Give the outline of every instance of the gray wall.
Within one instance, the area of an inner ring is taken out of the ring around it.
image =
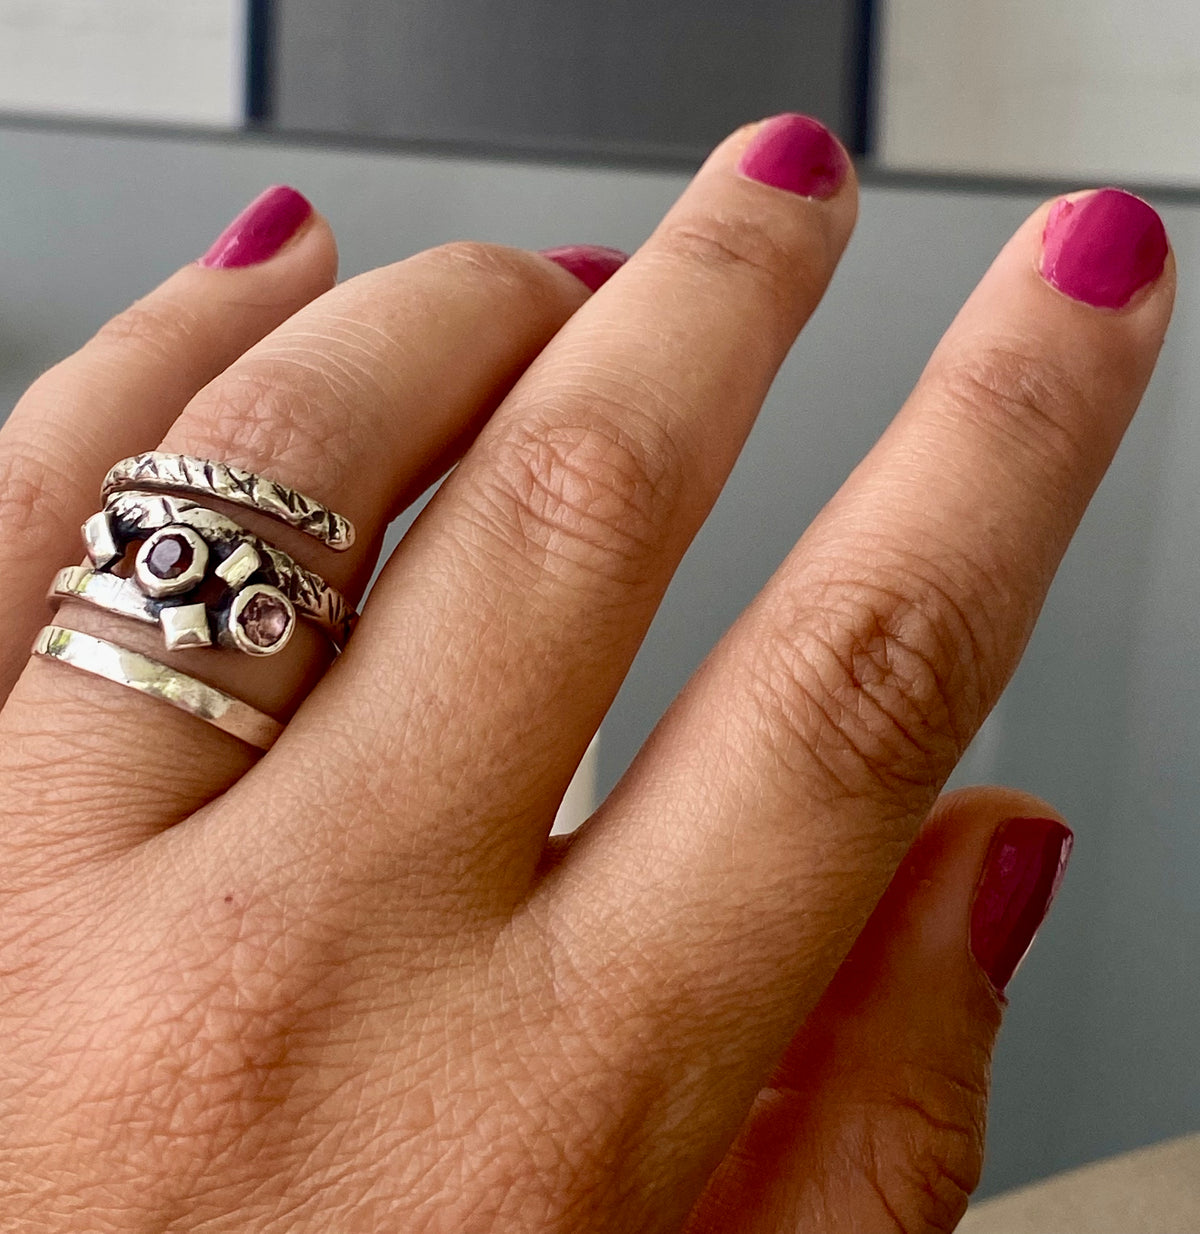
[[[1016,982],[996,1062],[996,1092],[985,1193],[1115,1151],[1200,1128],[1200,826],[1200,552],[1200,417],[1199,288],[1185,281],[1175,325],[1149,398],[1066,559],[1022,668],[956,778],[1004,781],[1046,795],[1063,809],[1079,834],[1075,860],[1053,920]],[[242,203],[270,181],[292,181],[314,197],[340,233],[347,275],[453,237],[474,237],[533,247],[581,240],[636,247],[684,183],[681,176],[309,149],[245,140],[174,140],[0,129],[0,408],[7,407],[30,378],[172,267],[198,254]],[[938,335],[999,246],[1034,203],[1033,196],[867,187],[859,231],[826,303],[786,364],[733,480],[683,566],[603,732],[601,786],[610,786],[673,693],[881,430],[914,380]],[[1183,272],[1200,268],[1200,202],[1164,210]]]
[[[522,5],[487,5],[475,0],[428,0],[397,5],[394,0],[287,0],[272,9],[276,38],[270,75],[270,121],[284,129],[487,143],[512,148],[675,158],[700,155],[745,118],[792,108],[818,114],[848,140],[857,139],[863,0],[741,0],[735,5],[682,0],[651,5],[639,0],[526,0]]]

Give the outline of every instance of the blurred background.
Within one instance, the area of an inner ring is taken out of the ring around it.
[[[598,757],[576,790],[584,802],[608,791],[674,693],[889,421],[951,317],[1011,231],[1040,200],[1060,190],[1116,182],[1145,194],[1163,213],[1177,253],[1182,285],[1171,335],[1147,400],[1064,563],[1022,667],[953,781],[1004,781],[1054,800],[1078,832],[1072,869],[1049,926],[1009,991],[1012,1003],[995,1062],[996,1094],[982,1195],[1200,1127],[1200,461],[1200,154],[1200,8],[1190,0],[1004,0],[967,4],[952,0],[521,0],[506,5],[454,0],[0,0],[0,414],[39,371],[82,342],[103,320],[203,249],[243,204],[270,182],[294,183],[333,220],[347,276],[450,239],[469,237],[534,248],[582,241],[636,249],[710,147],[737,124],[782,110],[810,111],[830,123],[858,155],[864,184],[860,227],[826,302],[785,365],[730,485],[687,558],[601,735]]]

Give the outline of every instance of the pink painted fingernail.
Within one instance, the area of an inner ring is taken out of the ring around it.
[[[1157,279],[1164,269],[1169,244],[1161,218],[1150,205],[1136,196],[1114,188],[1106,188],[1074,200],[1061,199],[1052,206],[1044,229],[1041,274],[1050,284],[1069,297],[1102,308],[1122,308],[1138,291]]]
[[[827,128],[811,117],[790,113],[776,116],[763,122],[742,154],[738,166],[740,172],[751,179],[807,197],[825,199],[833,197],[845,180],[850,163],[844,150]]]
[[[629,258],[629,254],[617,249],[592,245],[570,245],[540,250],[541,255],[554,262],[573,274],[591,290],[596,292]]]
[[[198,264],[212,268],[238,268],[258,264],[274,256],[313,214],[313,206],[304,196],[291,187],[281,185],[269,188],[247,206],[217,239]]]
[[[972,952],[997,992],[1003,992],[1028,951],[1061,884],[1073,844],[1073,833],[1063,824],[1050,819],[1018,818],[1002,823],[993,836],[975,892],[971,918],[970,937]]]

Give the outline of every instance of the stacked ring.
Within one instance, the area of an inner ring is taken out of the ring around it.
[[[345,644],[358,617],[344,597],[319,576],[301,566],[287,554],[259,539],[232,519],[191,500],[139,492],[122,492],[109,497],[106,508],[83,525],[87,554],[98,571],[108,570],[123,560],[131,544],[141,541],[132,576],[145,595],[159,602],[162,613],[176,609],[183,598],[195,596],[208,578],[218,580],[227,594],[224,603],[235,603],[251,587],[265,598],[252,607],[251,615],[264,619],[243,638],[248,619],[243,609],[241,628],[225,626],[226,637],[202,634],[212,605],[190,603],[183,606],[207,610],[190,614],[196,639],[172,644],[167,626],[168,647],[209,645],[214,641],[258,655],[278,652],[289,638],[295,614],[310,619],[328,634],[339,651]],[[214,627],[222,628],[223,604],[217,600]],[[283,595],[286,605],[276,595],[266,596],[264,588]]]
[[[283,725],[271,717],[219,689],[143,655],[105,640],[57,625],[49,625],[41,631],[34,646],[34,654],[59,661],[168,703],[261,750],[268,750],[283,730]]]
[[[247,508],[298,529],[339,552],[351,547],[355,533],[351,522],[310,498],[275,481],[229,465],[183,455],[152,453],[121,460],[106,476],[102,490],[103,508],[83,525],[83,541],[91,564],[59,570],[48,595],[52,600],[75,599],[124,618],[160,625],[168,651],[219,646],[256,656],[275,655],[288,644],[298,619],[307,619],[323,631],[340,652],[353,630],[358,615],[343,595],[280,549],[256,536],[231,517],[202,503],[203,497]],[[100,639],[55,626],[43,629],[33,651],[166,701],[264,750],[282,730],[277,721],[219,690],[163,664]]]
[[[353,545],[355,537],[353,524],[320,503],[292,489],[249,471],[218,462],[162,452],[147,452],[123,460],[110,469],[102,484],[101,499],[105,503],[113,493],[128,489],[207,496],[255,510],[312,536],[336,551],[344,551]]]

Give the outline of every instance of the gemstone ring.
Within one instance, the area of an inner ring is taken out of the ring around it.
[[[321,629],[340,652],[353,630],[358,615],[345,597],[322,578],[221,511],[204,504],[206,499],[251,509],[306,533],[339,552],[354,543],[354,527],[348,520],[293,489],[259,475],[218,462],[182,455],[151,453],[122,460],[109,471],[102,490],[103,508],[81,527],[89,563],[59,570],[48,593],[51,600],[77,600],[122,618],[159,626],[168,652],[222,646],[256,657],[276,655],[287,646],[301,618]],[[262,750],[267,749],[283,729],[279,721],[216,687],[133,650],[58,624],[44,628],[33,650],[36,655],[57,660],[175,706]]]
[[[85,547],[96,573],[111,573],[122,565],[131,546],[140,542],[129,580],[153,603],[153,619],[162,623],[168,649],[219,644],[257,655],[275,654],[286,645],[298,616],[320,626],[340,651],[352,631],[358,616],[345,598],[315,573],[298,564],[290,555],[258,538],[233,519],[187,498],[132,491],[116,493],[83,527]]]

